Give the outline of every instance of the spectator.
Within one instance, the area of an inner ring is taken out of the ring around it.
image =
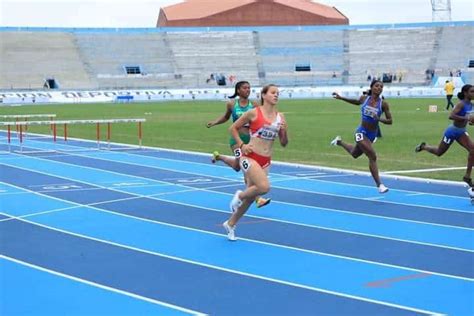
[[[450,106],[452,108],[454,108],[454,103],[453,105],[452,99],[455,88],[455,87],[452,81],[446,80],[445,84],[444,89],[446,93],[446,97],[447,101],[446,110],[449,110]]]

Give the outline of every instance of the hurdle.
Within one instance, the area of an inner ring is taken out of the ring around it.
[[[23,121],[28,121],[28,119],[35,118],[47,118],[51,121],[52,121],[56,118],[56,114],[25,114],[23,115],[0,115],[1,120],[2,119],[13,119],[16,121],[14,122]],[[25,134],[27,131],[27,124],[25,127]],[[52,132],[52,126],[51,124],[50,129]],[[17,127],[17,132],[18,130],[18,125]]]
[[[57,126],[62,124],[64,133],[63,134],[64,141],[68,141],[68,125],[83,124],[96,124],[96,133],[97,149],[101,150],[100,128],[101,124],[107,124],[107,130],[106,137],[108,150],[111,150],[110,146],[111,134],[111,124],[122,123],[138,123],[138,145],[141,150],[142,146],[142,123],[146,122],[146,119],[140,118],[136,119],[106,119],[84,120],[67,120],[45,121],[26,121],[4,122],[0,122],[0,126],[7,127],[7,133],[8,151],[11,152],[12,125],[16,127],[17,132],[20,145],[20,153],[27,153],[23,151],[23,130],[26,126],[33,125],[52,125],[52,132],[53,142],[56,144],[58,138],[57,131]]]

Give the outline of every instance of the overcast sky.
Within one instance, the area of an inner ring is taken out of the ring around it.
[[[160,7],[183,2],[179,0],[50,0],[0,0],[0,26],[64,27],[155,27]],[[322,0],[317,2],[335,7],[348,17],[351,25],[393,23],[432,22],[431,0]],[[474,0],[451,0],[451,21],[474,21]]]

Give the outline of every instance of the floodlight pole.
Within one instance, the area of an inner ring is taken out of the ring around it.
[[[451,0],[431,0],[432,12],[432,21],[434,22],[447,21],[451,21]]]

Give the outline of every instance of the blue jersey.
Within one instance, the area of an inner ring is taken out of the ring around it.
[[[373,107],[369,105],[369,101],[372,97],[370,96],[369,95],[361,106],[361,111],[362,121],[365,121],[370,123],[377,124],[378,120],[374,119],[374,117],[380,117],[382,113],[382,99],[381,97],[379,101],[376,106],[377,107]]]
[[[466,115],[470,115],[472,111],[472,103],[463,101],[463,107],[459,113],[458,111],[458,115],[461,116],[465,117]]]
[[[444,133],[443,142],[449,145],[455,140],[458,140],[461,136],[465,134],[468,135],[466,131],[466,127],[458,127],[453,124],[451,124],[445,131]],[[469,116],[472,112],[472,103],[463,101],[463,108],[458,113],[458,115],[464,117]]]

